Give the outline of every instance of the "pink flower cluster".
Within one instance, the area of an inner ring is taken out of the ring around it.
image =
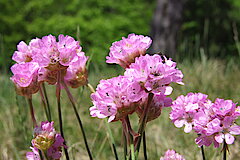
[[[216,99],[214,103],[207,99],[207,95],[200,93],[190,93],[186,96],[180,95],[174,102],[173,101],[172,110],[170,114],[170,118],[176,127],[181,127],[185,125],[184,131],[187,133],[193,129],[199,136],[195,141],[200,146],[204,145],[209,146],[213,143],[215,147],[219,147],[219,144],[224,142],[224,140],[227,144],[231,144],[235,141],[234,135],[240,135],[240,127],[234,121],[239,117],[240,113],[240,107],[238,106],[230,100]]]
[[[60,134],[56,133],[56,132],[53,126],[54,124],[54,122],[42,122],[40,127],[36,127],[34,130],[34,137],[32,141],[32,146],[34,147],[30,147],[32,150],[32,152],[28,152],[26,155],[27,159],[30,160],[40,160],[40,156],[38,150],[42,151],[42,154],[46,154],[45,156],[50,159],[57,160],[61,158],[62,152],[61,148],[63,147],[67,147],[64,144],[64,140]]]
[[[87,73],[85,65],[88,58],[85,56],[84,52],[81,51],[82,49],[78,41],[75,41],[71,36],[58,35],[58,42],[55,37],[51,35],[47,35],[49,36],[42,37],[42,39],[37,38],[30,41],[29,45],[28,45],[22,41],[17,46],[18,51],[14,52],[12,59],[17,62],[17,63],[12,66],[11,69],[13,73],[13,77],[11,79],[15,84],[16,87],[19,94],[23,95],[27,95],[35,93],[38,89],[39,82],[47,82],[50,84],[56,84],[57,80],[57,73],[61,72],[62,76],[67,84],[72,87],[75,88],[79,86],[87,84]]]
[[[169,95],[172,93],[172,89],[173,88],[168,85],[173,82],[180,84],[184,84],[182,82],[183,75],[181,71],[176,68],[176,63],[171,60],[172,59],[167,59],[166,57],[160,58],[162,57],[156,54],[152,56],[148,55],[142,56],[136,58],[135,63],[132,63],[129,68],[127,68],[124,74],[124,75],[133,79],[142,85],[143,88],[148,92],[157,93],[161,92],[165,95]]]
[[[167,150],[165,153],[164,157],[161,157],[160,160],[185,160],[183,156],[177,153],[173,150]]]
[[[145,37],[141,35],[129,34],[127,38],[123,37],[122,36],[122,40],[115,42],[114,42],[110,48],[110,51],[109,56],[106,57],[107,61],[105,62],[110,63],[114,63],[118,64],[122,67],[124,68],[128,68],[130,64],[134,62],[135,61],[135,57],[139,57],[141,55],[145,55],[146,53],[146,51],[150,46],[152,42],[151,38],[146,36],[147,37]]]
[[[127,65],[130,67],[126,69],[124,76],[115,77],[107,80],[101,80],[99,85],[97,87],[96,93],[93,93],[91,96],[94,106],[90,108],[90,112],[91,116],[100,118],[104,118],[109,117],[109,122],[119,120],[121,120],[126,117],[126,115],[136,112],[140,117],[143,113],[144,108],[147,104],[148,98],[148,93],[154,93],[153,99],[149,109],[150,111],[147,118],[147,121],[150,121],[156,118],[161,114],[161,110],[163,107],[167,107],[171,105],[172,99],[165,96],[172,94],[172,87],[168,86],[174,82],[179,84],[183,84],[182,81],[183,75],[181,71],[176,68],[176,63],[166,57],[162,58],[158,55],[152,55],[154,56],[146,55],[138,57],[134,54],[135,62]],[[137,38],[132,38],[136,35],[129,35],[130,39],[135,39],[137,40],[131,41],[136,49],[140,42]],[[119,57],[113,56],[117,59]]]

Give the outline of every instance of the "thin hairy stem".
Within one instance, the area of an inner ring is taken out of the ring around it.
[[[46,105],[46,101],[44,95],[42,85],[40,85],[40,89],[39,89],[42,102],[46,117],[49,122],[51,122],[51,119],[50,119],[48,110]]]
[[[64,141],[64,145],[66,145],[66,142],[64,136],[62,121],[61,105],[60,97],[61,91],[61,85],[60,87],[61,83],[60,85],[61,79],[61,73],[59,70],[58,75],[58,80],[56,88],[56,95],[57,99],[58,113],[59,120],[60,130],[61,136],[63,137]],[[69,160],[69,155],[67,150],[68,149],[64,147],[65,156],[67,160]]]
[[[88,153],[89,158],[90,160],[94,159],[92,157],[91,151],[90,151],[86,136],[82,122],[79,114],[78,113],[75,103],[74,99],[69,89],[65,83],[66,82],[62,81],[62,84],[66,92],[71,103],[74,110],[75,115],[78,121],[79,125],[80,128],[82,133],[85,145],[86,148]]]
[[[47,93],[46,88],[44,83],[42,83],[43,92],[45,99],[48,111],[49,115],[50,122],[52,118],[51,117],[51,111],[50,107]]]
[[[201,146],[202,159],[202,160],[206,160],[205,157],[204,148],[205,147]]]
[[[226,142],[224,138],[223,149],[223,160],[227,160],[227,151],[228,147]]]
[[[142,137],[144,130],[145,132],[145,127],[147,122],[147,118],[149,109],[150,106],[154,95],[153,93],[149,93],[148,95],[148,99],[147,104],[144,108],[143,114],[142,115],[140,119],[140,125],[138,131],[139,136],[136,138],[135,145],[135,150],[137,155],[138,155],[140,147]]]
[[[33,124],[33,128],[35,128],[37,125],[34,113],[34,110],[32,102],[32,96],[30,96],[27,98],[30,110],[30,113]]]
[[[146,131],[144,131],[143,134],[143,147],[144,155],[144,159],[147,160],[147,150],[146,137]]]

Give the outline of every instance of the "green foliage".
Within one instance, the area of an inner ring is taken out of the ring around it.
[[[16,45],[19,41],[23,40],[28,42],[31,38],[40,37],[50,34],[57,35],[59,34],[70,35],[76,38],[77,29],[79,26],[80,32],[80,38],[83,48],[86,53],[93,54],[93,61],[99,63],[104,63],[105,57],[108,54],[111,43],[132,32],[139,34],[148,34],[154,3],[142,0],[80,0],[74,0],[70,1],[66,0],[43,0],[39,1],[35,0],[16,0],[12,1],[6,0],[0,1],[0,37],[3,37],[4,53],[5,57],[1,57],[2,62],[7,60],[7,64],[9,64],[11,56],[16,49]],[[3,67],[1,61],[0,63],[0,69]]]
[[[210,0],[212,1],[204,0],[200,0],[194,1],[188,0],[186,2],[183,14],[183,24],[180,33],[181,35],[179,39],[179,50],[180,54],[179,57],[187,57],[191,59],[196,57],[200,58],[200,48],[204,49],[206,55],[212,57],[216,57],[227,58],[238,55],[238,53],[234,39],[233,28],[233,23],[236,23],[238,29],[240,26],[240,20],[239,16],[240,10],[240,0]]]

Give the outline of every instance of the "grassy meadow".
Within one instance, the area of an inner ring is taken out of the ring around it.
[[[187,60],[178,64],[178,68],[181,69],[184,75],[185,86],[175,85],[173,93],[171,97],[174,99],[181,94],[185,95],[189,92],[201,92],[209,95],[210,99],[214,101],[216,97],[227,99],[231,99],[235,102],[240,102],[240,70],[239,65],[235,65],[234,60],[226,62],[222,60],[210,59],[202,56],[201,60],[191,62]],[[24,98],[16,95],[14,90],[14,86],[10,80],[8,75],[0,75],[0,128],[1,132],[0,141],[0,160],[22,160],[29,149],[31,143],[32,133],[32,123],[30,118],[28,106]],[[186,160],[201,160],[200,148],[196,145],[194,141],[196,134],[192,132],[189,134],[184,133],[183,129],[176,128],[171,122],[169,118],[170,107],[162,111],[162,115],[156,120],[149,122],[146,129],[148,153],[149,160],[159,159],[167,149],[174,149],[185,157]],[[110,144],[110,141],[104,121],[97,118],[90,117],[88,108],[92,105],[90,99],[90,91],[85,87],[77,89],[71,89],[78,103],[78,109],[81,116],[88,139],[89,144],[95,160],[109,160],[114,159]],[[62,107],[65,136],[67,143],[70,156],[70,159],[75,160],[79,159],[84,160],[88,159],[81,133],[72,108],[65,92],[62,90]],[[111,65],[103,69],[91,66],[89,70],[89,83],[96,87],[100,79],[104,79],[124,73],[120,67]],[[115,139],[120,160],[123,159],[123,150],[121,140],[121,122],[114,122],[110,124]],[[56,130],[59,130],[57,112],[57,106],[55,96],[55,90],[54,86],[47,86],[53,119],[55,123]],[[36,114],[36,118],[38,122],[46,120],[43,108],[41,104],[39,93],[32,96]],[[208,160],[212,160],[221,159],[221,148],[215,149],[212,146],[204,149]],[[229,160],[236,160],[240,159],[239,149],[240,147],[240,137],[236,137],[239,139],[232,145],[230,145],[230,151]],[[133,128],[137,129],[137,116],[134,114],[130,116]],[[142,151],[138,159],[143,159]]]

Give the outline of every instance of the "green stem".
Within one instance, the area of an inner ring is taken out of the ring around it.
[[[116,148],[115,141],[113,137],[113,135],[108,122],[107,119],[104,119],[107,129],[108,133],[109,134],[113,149],[114,153],[115,159],[118,160],[118,156]]]
[[[144,159],[147,160],[148,159],[147,156],[147,151],[146,138],[146,131],[144,131],[143,134],[143,145],[144,155]]]
[[[40,83],[40,89],[39,89],[42,102],[46,117],[49,122],[51,121],[50,116],[49,118],[49,113],[47,108],[45,99],[42,86]]]
[[[127,140],[124,129],[124,125],[122,128],[122,133],[123,137],[122,135],[123,139],[123,144],[124,148],[123,146],[124,150],[124,159],[127,160],[127,151],[128,153],[127,144]]]
[[[91,152],[89,148],[86,136],[82,122],[79,114],[78,113],[74,100],[73,96],[72,95],[64,81],[62,81],[62,84],[66,92],[71,103],[74,110],[75,115],[78,121],[79,125],[80,128],[82,133],[85,145],[86,148],[88,153],[89,159],[91,160],[93,159],[92,156]]]
[[[148,95],[148,99],[147,104],[144,108],[144,110],[140,119],[140,125],[138,131],[139,137],[136,138],[135,145],[135,150],[137,155],[138,155],[140,147],[141,141],[142,136],[145,129],[145,128],[147,121],[148,112],[152,101],[154,95],[153,93],[149,93]]]
[[[61,135],[64,140],[64,145],[66,145],[66,142],[64,136],[63,128],[62,124],[62,120],[61,105],[60,97],[61,91],[61,85],[60,87],[61,83],[60,85],[61,79],[61,73],[59,70],[58,75],[57,80],[58,78],[58,80],[56,88],[57,105],[58,107],[58,115],[59,119],[60,131]],[[65,156],[67,160],[69,160],[69,155],[67,150],[68,149],[64,147]]]
[[[32,96],[30,96],[27,98],[30,110],[30,113],[33,124],[33,128],[35,128],[37,125],[35,117],[34,112],[32,101]]]
[[[201,146],[202,159],[202,160],[206,160],[205,157],[204,148],[205,147]]]
[[[46,88],[44,83],[42,83],[42,86],[45,99],[48,111],[49,115],[49,116],[50,122],[52,118],[51,117],[51,111],[50,107],[47,93]]]
[[[223,149],[223,160],[227,160],[227,149],[228,147],[226,142],[224,138]]]

